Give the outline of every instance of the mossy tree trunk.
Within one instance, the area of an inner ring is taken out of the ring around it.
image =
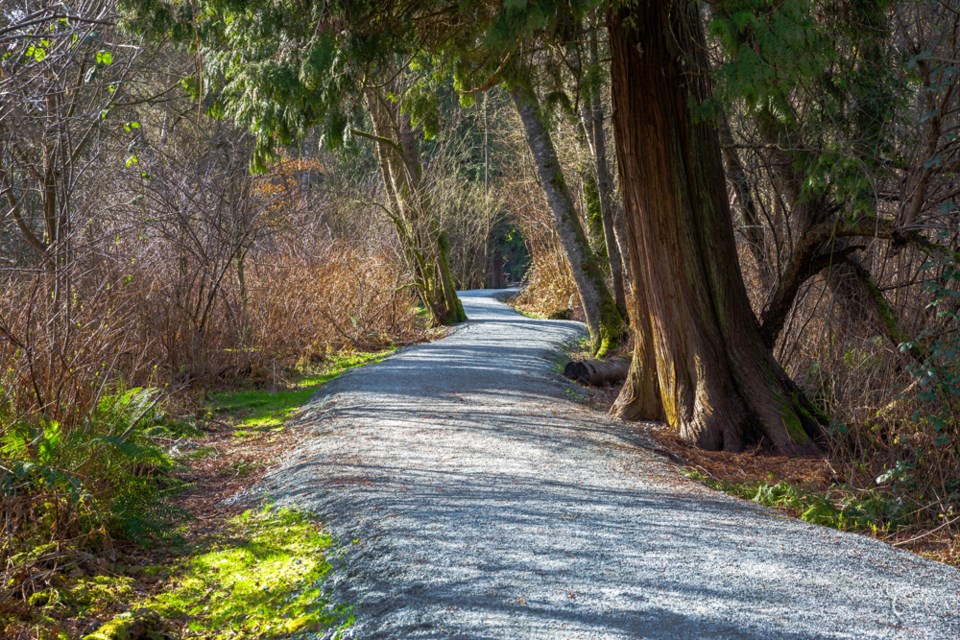
[[[616,200],[613,176],[610,170],[604,122],[604,109],[599,87],[593,87],[583,101],[582,120],[594,162],[596,179],[596,187],[607,259],[609,263],[614,295],[617,306],[622,316],[627,317],[626,292],[624,274],[623,235],[619,231],[623,229],[622,210]],[[597,69],[600,65],[599,46],[595,29],[589,35],[589,66]]]
[[[814,439],[822,432],[815,411],[785,374],[761,338],[758,324],[751,310],[739,267],[717,133],[710,123],[694,117],[691,111],[707,97],[705,45],[697,2],[637,0],[612,7],[608,15],[614,122],[630,254],[634,262],[635,292],[643,292],[634,316],[648,315],[657,379],[666,419],[685,440],[706,449],[736,451],[761,437],[785,453],[808,454],[817,451]],[[638,359],[630,383],[652,375],[642,370],[649,360]]]
[[[377,91],[368,90],[367,101],[374,130],[380,169],[390,201],[390,217],[397,231],[404,258],[413,275],[414,285],[421,300],[435,325],[449,325],[467,320],[458,296],[449,260],[449,242],[430,204],[430,195],[423,183],[423,170],[417,136],[407,116]]]
[[[591,351],[599,358],[620,342],[624,328],[624,321],[606,284],[604,270],[597,256],[590,246],[572,198],[535,93],[528,87],[518,84],[511,88],[511,95],[523,125],[527,142],[535,162],[540,180],[580,296],[592,342]]]
[[[608,260],[608,244],[605,232],[597,178],[595,171],[592,149],[588,139],[586,130],[581,117],[577,123],[579,153],[578,174],[581,178],[584,215],[583,221],[585,230],[592,249],[605,268]]]

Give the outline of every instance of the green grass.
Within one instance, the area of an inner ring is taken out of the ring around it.
[[[416,317],[422,320],[430,320],[430,311],[424,306],[419,304],[413,307],[413,311]]]
[[[163,564],[146,567],[138,554],[133,565],[111,564],[89,577],[83,571],[63,572],[51,585],[31,595],[28,602],[15,608],[0,607],[0,636],[8,637],[26,630],[39,640],[76,639],[92,620],[108,620],[90,640],[121,640],[142,625],[177,631],[176,637],[214,639],[294,637],[308,632],[334,629],[348,621],[349,611],[324,600],[319,586],[329,568],[325,554],[332,542],[307,517],[286,511],[248,513],[228,521],[223,530],[186,542],[175,522],[183,514],[162,500],[157,508],[138,493],[125,492],[117,505],[100,506],[104,517],[95,521],[97,540],[105,536],[104,519],[114,513],[127,530],[141,530],[127,536],[159,546],[162,551],[151,556]],[[385,359],[393,350],[374,352],[344,352],[327,355],[322,366],[298,374],[285,390],[247,389],[215,393],[207,407],[208,413],[231,425],[239,436],[280,430],[323,384],[352,368]],[[139,469],[167,469],[219,454],[217,447],[199,445],[176,460],[160,456],[163,451],[143,447],[153,442],[147,440],[134,452],[141,456]],[[141,414],[154,396],[136,389],[111,398],[109,422],[115,432],[127,428],[129,417]],[[171,422],[158,413],[138,424],[144,433],[157,434],[164,440],[197,435],[202,431],[191,422]],[[236,477],[249,476],[260,462],[237,460],[227,470]],[[53,425],[47,435],[24,434],[24,443],[61,442]],[[136,490],[152,476],[142,476],[124,467],[115,472],[119,478],[130,479]],[[164,482],[145,498],[172,492],[176,487],[166,474],[157,474]],[[56,551],[55,543],[33,545],[32,558]],[[159,580],[163,587],[158,593],[148,586]],[[150,536],[156,524],[163,535]],[[183,560],[166,560],[168,554]],[[160,595],[147,596],[145,589]]]
[[[320,371],[311,371],[298,376],[287,390],[249,389],[219,392],[212,395],[210,401],[210,410],[219,416],[228,420],[238,428],[237,436],[246,436],[264,432],[281,430],[285,422],[307,403],[320,387],[349,369],[382,360],[395,350],[391,349],[378,352],[343,352],[328,356],[326,365]]]
[[[176,637],[216,640],[278,639],[336,629],[335,637],[353,622],[350,607],[330,602],[321,586],[331,567],[328,560],[333,540],[303,513],[265,508],[258,512],[248,511],[229,520],[222,531],[205,539],[174,566],[140,567],[141,574],[165,576],[163,587],[156,596],[138,597],[130,577],[102,575],[80,580],[67,592],[51,591],[40,605],[50,617],[83,616],[92,611],[127,608],[141,619],[153,619],[151,633],[160,638],[162,628],[176,631]],[[133,620],[130,613],[123,613],[106,622],[84,640],[121,640],[128,637]]]
[[[347,607],[335,605],[324,597],[321,585],[330,568],[327,556],[333,541],[304,515],[293,511],[265,509],[257,513],[248,511],[230,521],[225,535],[205,549],[197,551],[185,560],[162,593],[146,604],[167,619],[184,621],[190,635],[205,638],[277,638],[349,625],[352,621]]]
[[[590,348],[591,343],[589,336],[583,336],[568,340],[561,345],[559,349],[554,355],[552,362],[552,368],[555,373],[562,374],[566,364],[573,360],[580,360],[589,359],[592,355]]]
[[[758,504],[784,510],[806,522],[841,530],[870,532],[876,535],[889,533],[899,527],[900,506],[889,496],[877,491],[857,491],[842,487],[834,487],[829,490],[818,491],[801,488],[784,481],[734,483],[715,479],[695,470],[688,470],[683,474],[689,478],[700,481],[714,489],[749,500]]]
[[[519,307],[511,305],[514,310],[521,315],[532,319],[543,320],[548,319],[547,317],[541,314],[534,312],[525,310]]]

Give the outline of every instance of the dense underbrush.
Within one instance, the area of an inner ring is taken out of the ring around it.
[[[115,538],[132,540],[163,535],[163,526],[175,512],[163,498],[179,484],[170,474],[175,465],[164,445],[180,436],[178,425],[167,420],[157,408],[158,391],[136,388],[120,393],[102,396],[86,417],[75,423],[64,423],[41,415],[13,417],[10,404],[0,407],[3,424],[0,441],[3,463],[0,472],[0,510],[3,514],[3,539],[0,554],[1,566],[0,601],[10,602],[12,597],[27,602],[33,593],[46,587],[57,574],[112,557]]]
[[[869,330],[891,319],[868,317],[866,322],[856,323],[833,320],[815,305],[827,296],[810,297],[795,311],[796,321],[808,325],[779,344],[780,355],[808,395],[819,403],[833,420],[827,431],[826,457],[833,469],[833,484],[883,503],[875,519],[878,526],[892,532],[899,530],[903,536],[923,535],[932,531],[949,538],[960,533],[960,348],[957,283],[959,274],[956,264],[926,261],[919,267],[926,283],[903,292],[888,312],[898,320],[892,336]],[[900,283],[893,279],[885,285],[891,289]],[[813,294],[822,283],[814,283]]]
[[[427,331],[398,261],[391,251],[327,239],[308,252],[290,246],[250,252],[242,282],[231,266],[210,300],[202,300],[203,288],[184,290],[178,268],[138,269],[125,273],[114,265],[147,259],[141,254],[104,264],[92,263],[82,276],[62,279],[70,285],[69,295],[51,295],[61,274],[34,273],[5,276],[0,302],[0,598],[4,617],[14,614],[70,572],[97,572],[116,558],[116,546],[165,537],[180,514],[168,498],[183,486],[183,460],[171,453],[205,426],[195,400],[212,389],[235,386],[281,388],[303,371],[318,370],[341,348],[378,350],[423,339]],[[209,304],[201,319],[194,311]]]

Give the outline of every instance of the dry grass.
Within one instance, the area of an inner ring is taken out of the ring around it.
[[[534,179],[526,179],[504,190],[510,197],[509,205],[514,212],[533,264],[525,276],[523,289],[511,303],[524,312],[546,318],[569,319],[582,319],[583,315],[577,289],[552,219],[552,215],[541,201],[539,187]]]
[[[388,239],[371,235],[356,241],[304,226],[269,235],[246,250],[242,278],[236,259],[203,263],[203,255],[174,251],[164,238],[141,234],[138,240],[87,250],[63,269],[7,272],[0,287],[0,499],[2,597],[24,600],[70,570],[94,570],[128,538],[147,537],[171,512],[163,496],[178,483],[166,451],[179,427],[157,411],[179,395],[227,384],[282,386],[291,375],[322,360],[331,351],[346,347],[369,350],[424,340],[429,333],[416,313],[416,298]],[[141,404],[104,409],[133,388],[151,388]],[[226,458],[243,467],[245,454],[231,444]]]

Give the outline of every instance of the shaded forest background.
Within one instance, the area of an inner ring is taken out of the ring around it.
[[[271,153],[263,154],[263,131],[228,100],[230,71],[214,56],[174,37],[145,38],[112,0],[82,0],[64,3],[17,0],[0,8],[0,440],[1,594],[26,600],[62,570],[123,540],[138,540],[162,530],[169,518],[175,445],[189,429],[203,428],[201,400],[217,389],[258,386],[280,388],[342,350],[370,351],[432,339],[445,319],[429,296],[433,245],[445,250],[457,289],[496,288],[523,281],[516,303],[529,314],[589,320],[583,288],[526,137],[517,98],[497,82],[472,93],[443,63],[400,61],[379,98],[356,86],[345,136],[319,126],[277,136]],[[718,131],[743,278],[761,330],[777,361],[829,421],[822,446],[831,486],[803,508],[843,529],[843,519],[884,536],[953,538],[958,528],[960,497],[960,255],[960,9],[945,2],[719,1],[697,4],[706,36],[704,56],[714,92],[695,114]],[[524,82],[553,141],[589,258],[602,266],[602,283],[628,323],[633,295],[610,116],[609,57],[601,13],[585,11],[577,28],[522,50]],[[391,182],[383,147],[384,122],[415,136],[422,172],[415,185]],[[418,215],[405,218],[394,202],[398,188],[417,193]],[[611,353],[628,353],[633,346],[625,334]],[[624,395],[614,409],[630,418]]]

